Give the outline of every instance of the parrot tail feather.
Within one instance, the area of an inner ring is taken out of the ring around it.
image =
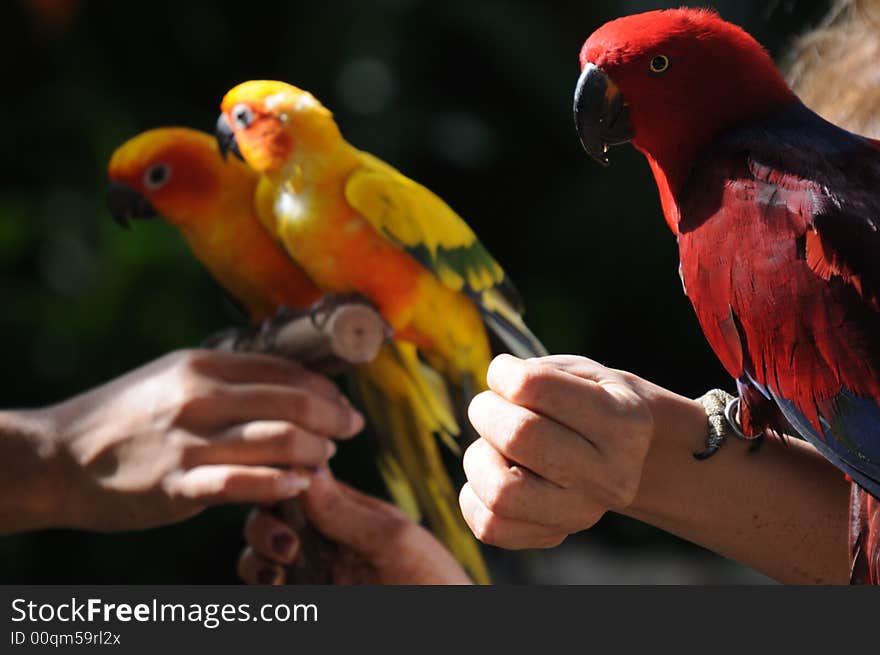
[[[481,293],[477,304],[484,320],[490,329],[510,350],[513,355],[520,358],[540,357],[548,355],[548,351],[540,341],[525,324],[520,314],[511,307],[497,291],[492,290]]]
[[[456,488],[446,468],[438,442],[438,437],[459,457],[461,451],[456,441],[459,431],[448,393],[441,377],[418,359],[414,347],[410,353],[409,343],[391,342],[384,346],[375,360],[356,369],[354,382],[378,440],[380,472],[394,502],[414,519],[423,516],[429,528],[452,553],[477,583],[488,584],[489,576],[479,545],[461,515]]]

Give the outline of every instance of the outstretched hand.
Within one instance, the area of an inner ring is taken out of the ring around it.
[[[298,495],[311,483],[306,468],[324,465],[336,450],[331,439],[351,437],[361,429],[364,421],[330,381],[286,360],[260,355],[194,350],[173,353],[59,405],[40,410],[4,413],[2,424],[27,425],[27,430],[11,431],[10,443],[38,444],[30,448],[34,471],[28,467],[23,453],[0,467],[4,479],[30,497],[38,497],[42,512],[21,512],[0,502],[0,528],[9,531],[42,527],[71,527],[101,531],[141,529],[182,520],[213,504],[233,502],[271,503]]]

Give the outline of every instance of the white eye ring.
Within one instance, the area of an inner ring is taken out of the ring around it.
[[[240,129],[247,129],[252,123],[254,119],[253,111],[246,104],[237,104],[230,112],[236,127]]]
[[[152,166],[145,171],[143,181],[145,188],[152,190],[158,189],[168,182],[171,176],[171,167],[163,163],[159,163]]]

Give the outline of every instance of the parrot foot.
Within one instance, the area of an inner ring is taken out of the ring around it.
[[[751,442],[749,453],[757,451],[763,441],[763,435],[748,436],[744,434],[740,428],[738,420],[739,399],[719,389],[713,389],[698,399],[705,409],[708,420],[708,431],[705,450],[693,454],[694,458],[701,461],[707,459],[717,453],[730,435]]]
[[[272,316],[266,319],[261,323],[258,331],[260,340],[265,349],[270,352],[276,351],[278,336],[287,325],[306,315],[306,312],[283,305],[281,305]]]

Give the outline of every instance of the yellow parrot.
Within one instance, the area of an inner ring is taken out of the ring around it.
[[[188,128],[160,128],[141,133],[118,148],[109,162],[108,207],[116,220],[125,226],[130,219],[160,215],[182,232],[195,256],[227,291],[246,307],[254,324],[271,317],[282,307],[307,310],[324,295],[307,273],[286,254],[259,221],[254,205],[259,176],[243,162],[219,158],[214,137]],[[355,382],[379,441],[378,465],[393,500],[417,520],[423,512],[430,527],[461,562],[476,581],[485,584],[489,578],[479,547],[460,515],[455,488],[445,468],[435,436],[439,436],[454,448],[459,429],[442,377],[419,360],[415,345],[398,339],[387,342],[373,362],[355,368]]]
[[[346,143],[331,113],[311,93],[278,81],[249,81],[232,88],[222,100],[216,132],[221,151],[235,153],[262,176],[257,191],[257,212],[267,228],[324,293],[336,294],[356,293],[370,298],[393,329],[397,340],[413,344],[424,359],[462,393],[465,400],[485,388],[490,349],[484,321],[517,357],[543,356],[547,352],[522,321],[522,302],[500,266],[482,245],[468,225],[439,197],[382,161]]]

